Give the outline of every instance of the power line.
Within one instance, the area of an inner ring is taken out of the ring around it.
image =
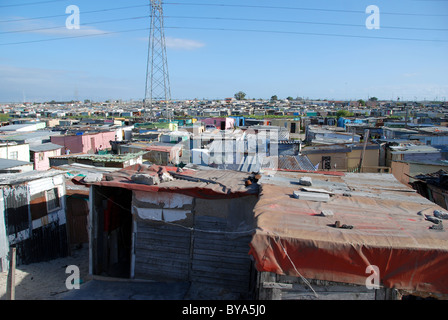
[[[140,28],[138,29],[134,29],[119,31],[102,32],[100,33],[83,35],[73,36],[61,37],[48,39],[44,39],[25,41],[9,43],[0,43],[0,46],[13,45],[44,42],[71,39],[88,37],[99,36],[114,34],[126,33],[131,32],[147,30],[149,30],[149,28]]]
[[[357,24],[332,23],[326,22],[301,21],[295,20],[284,20],[262,19],[240,18],[207,17],[187,16],[165,16],[165,18],[180,19],[208,20],[237,21],[260,22],[286,23],[320,25],[341,26],[352,27],[365,28],[365,25]],[[140,16],[124,18],[113,19],[98,21],[94,21],[81,24],[83,26],[105,23],[115,22],[122,21],[143,19],[149,17],[145,15],[146,16]],[[0,34],[6,34],[26,32],[41,31],[59,29],[67,28],[64,26],[56,26],[54,27],[50,27],[38,28],[4,31],[0,32]],[[409,27],[391,26],[381,26],[382,29],[412,30],[429,31],[448,31],[448,29],[428,28]]]
[[[94,25],[97,24],[105,23],[123,21],[132,20],[145,19],[149,17],[147,16],[139,16],[135,17],[131,17],[125,18],[114,19],[99,21],[89,22],[80,24],[80,26]],[[0,34],[20,33],[23,32],[43,31],[47,30],[64,29],[67,27],[65,25],[63,26],[48,27],[42,28],[24,29],[0,32]]]
[[[102,9],[87,11],[82,11],[82,14],[86,14],[102,12],[112,11],[128,9],[135,8],[148,7],[149,9],[149,4],[144,4],[146,5],[138,5],[121,7],[113,8]],[[1,20],[0,23],[4,23],[15,22],[33,20],[38,20],[51,18],[62,17],[67,17],[67,14],[60,14],[56,15],[44,16],[39,17],[25,18],[14,19],[6,20]]]
[[[434,39],[408,38],[393,37],[371,36],[340,34],[321,33],[309,32],[282,31],[270,30],[243,29],[227,28],[213,28],[197,27],[165,26],[166,29],[200,30],[211,31],[222,31],[241,32],[264,33],[282,34],[299,35],[326,36],[335,37],[358,38],[378,40],[393,40],[406,41],[429,42],[433,42],[448,43],[448,40]],[[102,32],[100,33],[84,35],[62,37],[56,38],[25,41],[8,43],[0,43],[0,46],[34,43],[52,41],[70,39],[115,34],[139,31],[148,30],[150,28],[140,28],[138,29],[133,29],[121,31]]]
[[[269,6],[258,5],[226,4],[199,3],[184,3],[168,2],[163,3],[166,5],[195,6],[202,6],[225,7],[247,8],[270,9],[297,10],[306,11],[317,11],[328,12],[351,13],[360,13],[365,14],[365,11],[359,10],[333,9],[312,8],[298,7]],[[389,12],[381,12],[381,14],[391,15],[414,16],[440,17],[448,17],[448,14],[435,14],[413,13]]]
[[[66,0],[47,0],[49,1],[44,1],[28,3],[13,4],[7,5],[1,5],[0,8],[11,7],[27,6],[31,5],[35,5],[51,3],[57,2],[68,1]]]
[[[246,32],[265,33],[285,34],[304,35],[327,36],[343,37],[354,38],[375,39],[390,40],[411,41],[434,42],[448,42],[448,40],[434,39],[409,38],[392,37],[372,36],[353,35],[341,34],[318,33],[310,32],[281,31],[269,30],[244,29],[222,28],[212,28],[190,27],[165,27],[171,29],[183,29],[196,30],[219,31]]]
[[[260,22],[288,23],[303,24],[325,25],[336,26],[359,27],[365,28],[365,25],[357,24],[332,23],[326,22],[299,21],[297,20],[282,20],[262,19],[240,18],[233,18],[211,17],[206,17],[184,16],[167,16],[164,18],[184,19],[207,20],[224,20],[237,21]],[[381,29],[397,29],[410,30],[433,31],[448,31],[448,29],[428,28],[411,27],[389,26],[381,26]]]
[[[253,5],[231,4],[223,4],[191,3],[185,3],[167,2],[163,5],[191,6],[203,6],[226,7],[254,8],[269,9],[299,10],[310,11],[334,12],[345,13],[360,13],[365,14],[365,12],[360,10],[329,9],[315,8],[294,7],[272,6]],[[103,12],[127,9],[143,7],[149,7],[149,3],[144,5],[137,5],[113,8],[93,10],[89,11],[84,11],[81,13],[85,14]],[[58,14],[60,15],[40,16],[41,17],[24,18],[5,20],[0,21],[0,23],[14,22],[32,20],[36,20],[59,17],[63,17],[67,14]],[[429,14],[417,13],[381,12],[381,14],[398,15],[416,16],[443,17],[448,17],[448,15],[444,14]],[[53,2],[64,1],[67,0],[54,0],[52,1],[45,1],[33,3],[33,4]],[[17,6],[20,4],[15,5],[10,5],[0,6],[0,7]]]

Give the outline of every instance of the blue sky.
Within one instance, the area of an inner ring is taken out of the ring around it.
[[[434,99],[445,100],[448,96],[448,0],[318,0],[314,1],[218,0],[204,0],[180,1],[173,0],[164,2],[165,30],[172,99],[221,99],[232,96],[239,91],[244,91],[248,98],[270,98],[273,94],[283,99],[289,96],[319,99],[365,99],[376,95],[379,99],[430,100]],[[144,98],[148,36],[149,16],[148,0],[115,1],[59,0],[54,1],[34,0],[0,0],[0,102],[87,99],[98,101],[110,99],[139,100]],[[64,27],[68,16],[65,12],[68,5],[79,6],[81,29],[70,30]],[[380,29],[366,29],[366,19],[370,16],[365,12],[368,5],[376,5],[380,11]]]

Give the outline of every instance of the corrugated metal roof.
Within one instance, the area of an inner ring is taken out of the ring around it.
[[[118,187],[133,190],[152,192],[164,192],[179,193],[201,198],[212,199],[217,199],[231,197],[237,197],[258,194],[258,184],[253,184],[246,187],[245,182],[249,175],[248,173],[226,170],[220,170],[209,168],[206,169],[200,166],[194,166],[195,169],[189,168],[184,168],[183,172],[177,172],[177,167],[165,167],[154,165],[150,166],[146,165],[137,164],[109,174],[104,174],[102,181],[96,182],[92,182],[93,185],[114,187]],[[156,175],[159,168],[163,168],[169,172],[177,173],[177,177],[173,181],[162,182],[156,185],[150,185],[135,183],[131,178],[135,173],[143,174]],[[80,183],[84,183],[82,178],[76,176],[74,180]],[[181,176],[186,177],[183,179],[177,178]]]
[[[0,158],[0,170],[3,170],[12,168],[25,165],[33,165],[33,163],[29,162],[16,160],[12,159],[6,159]]]
[[[44,143],[44,144],[32,146],[30,146],[30,151],[37,152],[41,152],[55,150],[60,149],[65,147],[63,146],[51,143]]]
[[[76,159],[91,160],[97,162],[124,162],[144,155],[147,152],[144,151],[136,153],[129,153],[117,155],[115,154],[103,154],[105,155],[97,154],[83,154],[85,153],[75,154],[63,155],[51,157],[49,158],[54,159]]]
[[[53,176],[63,175],[62,171],[57,170],[49,169],[51,170],[43,171],[33,171],[20,173],[6,174],[1,174],[0,177],[0,185],[11,185],[18,184],[38,179],[42,178],[55,177]]]

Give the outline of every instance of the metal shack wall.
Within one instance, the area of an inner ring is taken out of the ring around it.
[[[133,202],[134,228],[134,278],[141,279],[185,281],[224,288],[231,293],[239,295],[247,295],[251,288],[253,272],[252,261],[249,255],[249,245],[253,229],[253,210],[257,197],[253,196],[231,199],[200,199],[178,194],[164,193],[154,193],[134,191]]]
[[[9,245],[15,245],[17,248],[17,264],[26,264],[45,261],[68,255],[67,237],[65,213],[65,181],[62,174],[58,176],[45,178],[32,181],[26,184],[3,188],[3,193],[5,216],[6,233],[8,236]],[[44,192],[52,189],[57,187],[59,198],[59,208],[51,211],[39,218],[33,220],[31,213],[31,196],[40,192]]]

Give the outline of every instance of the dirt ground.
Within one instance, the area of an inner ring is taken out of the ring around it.
[[[88,272],[88,246],[86,245],[82,248],[72,250],[71,256],[61,258],[46,262],[37,263],[26,265],[17,265],[15,275],[15,300],[57,300],[61,298],[61,294],[68,291],[66,287],[66,280],[71,274],[66,272],[67,265],[75,265],[79,267],[80,271],[80,283],[85,283],[90,280]],[[0,275],[0,300],[7,300],[6,293],[8,272],[2,272]]]

